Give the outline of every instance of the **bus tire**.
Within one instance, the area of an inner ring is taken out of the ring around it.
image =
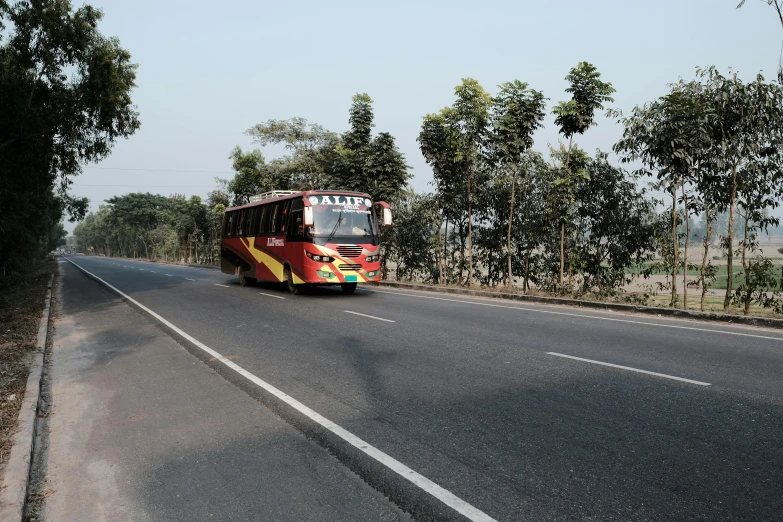
[[[354,293],[357,287],[357,283],[353,282],[355,283],[341,283],[341,288],[344,294],[348,294],[349,295]]]
[[[295,295],[299,294],[300,290],[299,285],[294,284],[292,274],[289,268],[285,266],[284,271],[284,278],[285,278],[288,290],[291,295]]]
[[[244,287],[247,286],[252,286],[256,283],[256,279],[254,278],[247,277],[240,273],[239,278],[239,284]]]

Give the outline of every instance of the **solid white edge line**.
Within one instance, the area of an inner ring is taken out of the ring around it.
[[[702,386],[711,386],[710,383],[703,382],[674,376],[635,368],[609,363],[589,359],[553,352],[546,352],[547,354],[560,357],[609,367],[631,371],[664,378]]]
[[[223,287],[230,288],[230,286],[221,284],[215,284],[215,286],[219,286]]]
[[[262,292],[259,292],[260,295],[281,299],[285,299],[284,297],[275,295]]]
[[[343,312],[356,315],[373,319],[381,321],[393,323],[397,321],[382,318],[374,316],[356,312],[346,310]]]
[[[217,360],[255,384],[278,398],[323,427],[412,483],[470,520],[478,522],[498,522],[488,515],[385,453],[306,406],[292,397],[246,370],[177,327],[163,317],[75,263],[67,259],[70,263],[99,281],[127,300],[157,319],[178,334]]]
[[[575,317],[617,322],[636,324],[668,328],[707,332],[763,339],[781,341],[783,341],[783,338],[738,332],[674,325],[665,324],[606,317],[539,309],[520,306],[512,306],[455,299],[451,299],[431,296],[424,296],[393,291],[375,290],[375,292],[396,295],[460,303],[467,304],[525,311],[532,312]]]

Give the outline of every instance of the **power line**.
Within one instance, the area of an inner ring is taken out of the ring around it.
[[[216,188],[216,185],[146,185],[137,185],[115,184],[85,184],[75,183],[70,187],[74,188],[83,187],[120,187],[143,188]]]
[[[169,169],[159,169],[137,168],[117,168],[107,167],[85,166],[84,169],[103,170],[130,171],[161,172],[168,172],[191,173],[201,173],[224,174],[234,174],[233,172],[223,171],[197,170]]]

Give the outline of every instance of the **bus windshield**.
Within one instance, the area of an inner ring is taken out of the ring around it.
[[[331,239],[335,237],[373,237],[377,236],[377,229],[374,215],[371,209],[371,202],[367,199],[348,196],[313,196],[311,202],[313,209],[313,227],[311,232],[313,237]]]

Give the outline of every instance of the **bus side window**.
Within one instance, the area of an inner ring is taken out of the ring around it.
[[[234,211],[229,214],[229,220],[228,237],[236,237],[237,219],[237,213]]]
[[[280,234],[284,234],[286,230],[286,226],[289,212],[290,204],[290,200],[287,200],[279,204],[279,211],[277,227],[276,233]]]
[[[303,204],[301,199],[294,199],[291,204],[288,216],[287,233],[289,241],[299,241],[303,240],[304,231],[303,222]]]
[[[263,206],[258,207],[258,212],[256,212],[256,234],[264,234],[264,214],[266,214],[266,205],[261,205]]]
[[[252,236],[256,235],[255,234],[254,219],[257,208],[253,207],[253,208],[247,210],[248,216],[246,230],[247,235]]]

